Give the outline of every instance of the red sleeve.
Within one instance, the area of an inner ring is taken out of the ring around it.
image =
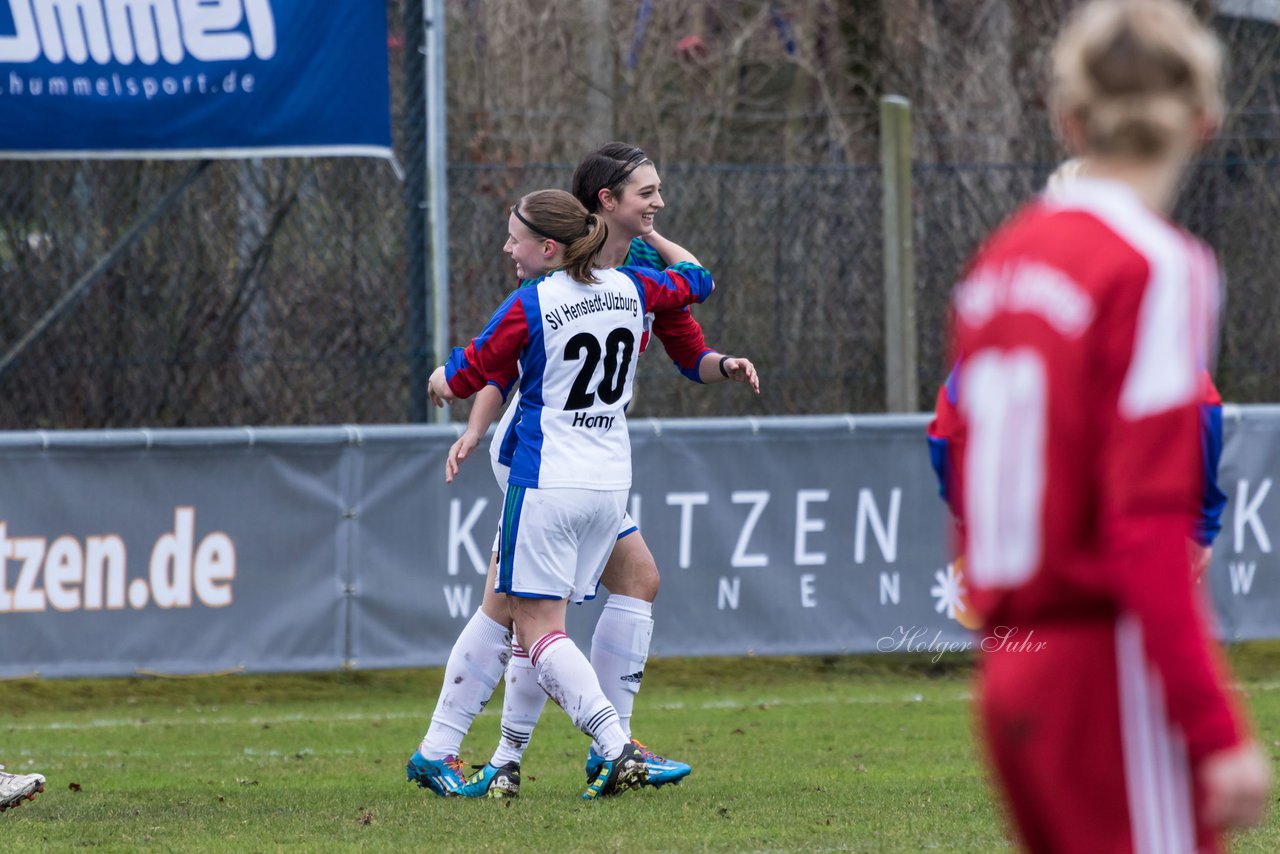
[[[939,389],[935,404],[934,417],[927,428],[927,436],[930,452],[930,459],[939,487],[939,495],[957,518],[959,514],[958,463],[963,450],[964,429],[962,420],[956,406],[958,389],[959,365],[958,361],[946,381]]]
[[[497,368],[492,372],[485,372],[485,378],[486,384],[491,384],[496,386],[502,394],[505,401],[512,388],[519,378],[519,363],[517,362],[506,363]]]
[[[455,349],[446,365],[446,379],[451,390],[460,398],[468,398],[491,381],[505,390],[514,382],[519,370],[519,357],[529,337],[526,313],[518,292],[513,294],[502,304],[481,333],[464,349]]]
[[[704,301],[715,288],[711,275],[705,268],[689,263],[681,263],[660,272],[649,269],[624,267],[618,269],[634,280],[644,296],[646,310],[656,313],[682,308],[691,304]]]
[[[1208,370],[1202,371],[1203,390],[1201,400],[1202,405],[1217,406],[1222,406],[1222,401],[1221,396]]]
[[[1142,627],[1146,655],[1161,676],[1171,716],[1185,734],[1191,760],[1197,763],[1211,753],[1235,746],[1244,739],[1242,720],[1225,690],[1226,672],[1208,628],[1208,603],[1201,601],[1191,575],[1187,545],[1193,517],[1189,509],[1171,506],[1159,471],[1199,474],[1199,463],[1196,442],[1199,416],[1193,406],[1181,410],[1128,426],[1129,437],[1117,441],[1107,475],[1108,487],[1116,497],[1103,532],[1111,579],[1121,608],[1137,617]],[[1195,508],[1195,491],[1180,484],[1177,493],[1187,507]]]
[[[653,333],[661,342],[666,352],[683,374],[695,378],[700,359],[711,350],[706,345],[702,329],[700,325],[687,309],[659,312],[655,314],[652,329]]]
[[[1102,566],[1120,609],[1136,617],[1141,626],[1146,655],[1160,677],[1171,717],[1183,731],[1194,764],[1215,752],[1238,745],[1245,737],[1243,720],[1227,690],[1227,673],[1209,629],[1208,609],[1192,579],[1187,548],[1201,488],[1199,401],[1204,389],[1195,365],[1176,366],[1173,360],[1142,359],[1143,338],[1175,335],[1139,317],[1136,332],[1125,335],[1113,328],[1099,331],[1114,341],[1130,341],[1119,401],[1112,401],[1102,441],[1099,493]],[[1170,372],[1187,374],[1184,399],[1165,404],[1155,401]],[[1145,363],[1155,395],[1141,393]],[[1149,352],[1171,352],[1156,345]]]

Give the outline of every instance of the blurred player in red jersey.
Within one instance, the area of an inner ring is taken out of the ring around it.
[[[1227,676],[1206,626],[1207,607],[1195,590],[1185,538],[1192,535],[1202,472],[1198,410],[1216,310],[1217,267],[1208,249],[1166,219],[1188,164],[1218,125],[1221,49],[1184,7],[1170,0],[1094,0],[1080,9],[1055,45],[1052,105],[1060,134],[1073,153],[1087,158],[1085,174],[1025,206],[984,244],[953,295],[953,348],[958,355],[958,431],[951,497],[958,514],[974,603],[986,622],[979,690],[982,732],[1023,846],[1032,851],[1214,851],[1219,830],[1260,821],[1269,789],[1269,769],[1227,687]]]
[[[1221,529],[1221,519],[1228,497],[1221,489],[1218,476],[1223,441],[1222,399],[1206,366],[1202,374],[1203,389],[1200,404],[1202,490],[1199,515],[1190,542],[1193,577],[1201,581],[1212,560],[1212,545]],[[958,360],[936,395],[934,417],[926,430],[932,465],[939,484],[939,495],[955,514],[954,491],[950,488],[952,463],[964,439],[961,420],[957,410],[959,365]],[[1050,195],[1060,192],[1072,181],[1087,173],[1084,158],[1074,157],[1061,163],[1047,179],[1045,191]]]

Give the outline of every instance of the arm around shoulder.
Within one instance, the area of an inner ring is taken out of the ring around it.
[[[680,245],[664,237],[654,230],[643,238],[661,257],[666,266],[672,266],[678,263],[692,263],[701,266],[697,258],[690,252]]]

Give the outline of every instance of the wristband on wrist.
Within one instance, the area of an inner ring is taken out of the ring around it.
[[[728,359],[733,358],[729,355],[722,355],[719,361],[719,372],[728,380],[729,375],[725,368],[725,364]]]

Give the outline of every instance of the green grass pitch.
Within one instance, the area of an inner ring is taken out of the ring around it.
[[[667,660],[650,662],[635,716],[635,735],[652,747],[694,765],[685,783],[595,803],[580,802],[587,742],[551,704],[525,757],[522,796],[507,802],[440,799],[405,781],[403,767],[430,719],[441,670],[174,679],[15,681],[0,683],[0,759],[11,771],[36,770],[48,776],[48,790],[36,800],[0,816],[0,844],[5,852],[94,851],[193,851],[210,852],[446,850],[585,852],[640,851],[997,851],[1011,848],[971,735],[969,661],[963,657],[878,656],[874,657]],[[1267,751],[1280,754],[1280,643],[1238,646],[1229,654]],[[497,740],[500,693],[477,722],[463,749],[467,761],[485,761]],[[1280,817],[1272,813],[1265,826],[1236,840],[1236,851],[1280,851]]]

